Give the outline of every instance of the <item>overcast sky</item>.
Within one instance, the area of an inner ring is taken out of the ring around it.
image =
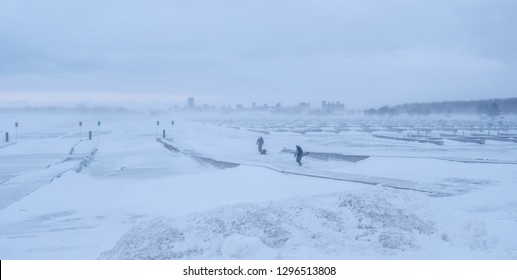
[[[303,101],[319,104],[321,100],[340,101],[351,107],[365,107],[408,102],[475,99],[517,96],[517,1],[445,0],[422,1],[412,0],[205,0],[93,0],[81,1],[59,0],[0,0],[0,97],[3,102],[26,100],[50,102],[73,101],[163,101],[183,105],[189,95],[195,97],[198,103],[225,104],[276,103],[293,104]]]

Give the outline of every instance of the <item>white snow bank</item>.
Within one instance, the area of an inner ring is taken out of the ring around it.
[[[56,158],[56,155],[46,155],[45,152],[40,152],[43,156],[43,160],[36,160],[37,164],[31,165],[19,175],[9,170],[3,174],[6,179],[2,180],[2,172],[0,172],[0,210],[25,197],[46,184],[51,183],[54,179],[59,177],[69,171],[81,172],[92,160],[97,150],[97,141],[79,141],[71,148],[69,154],[64,158]],[[19,159],[6,159],[6,162],[0,162],[0,167],[8,164],[13,161],[17,164],[17,161],[26,162],[32,160],[30,157]],[[43,164],[45,160],[51,159],[55,161],[47,165]]]
[[[484,247],[469,246],[483,241],[479,231],[488,231],[481,225],[468,221],[458,221],[459,231],[454,228],[437,228],[436,218],[430,215],[426,196],[392,189],[379,189],[378,191],[364,190],[304,198],[296,198],[265,203],[241,204],[217,208],[211,211],[198,213],[178,218],[156,218],[136,226],[123,235],[113,248],[101,254],[100,259],[313,259],[424,258],[480,258],[495,257],[486,252],[498,245],[484,242]],[[479,228],[469,231],[470,237],[460,231],[472,225]]]

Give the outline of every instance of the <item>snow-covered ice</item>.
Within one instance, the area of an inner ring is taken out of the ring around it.
[[[49,112],[15,114],[11,112],[1,114],[0,129],[14,135],[13,122],[19,121],[17,142],[0,144],[0,259],[517,259],[517,142],[488,140],[483,145],[444,139],[444,145],[374,138],[371,131],[411,125],[426,126],[448,122],[459,127],[468,127],[479,120],[463,119],[381,119],[320,116],[166,114],[154,115],[139,113],[81,114]],[[300,144],[306,152],[361,156],[367,158],[356,162],[340,158],[303,157],[303,166],[298,166],[288,149]],[[265,141],[266,155],[259,155],[255,141],[261,135]],[[93,132],[93,140],[88,140],[88,130]],[[166,138],[162,139],[162,130],[166,130]],[[505,123],[516,123],[511,118]]]

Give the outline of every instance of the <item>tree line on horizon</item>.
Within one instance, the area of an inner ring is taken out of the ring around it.
[[[383,106],[377,109],[371,108],[364,111],[366,115],[392,116],[401,114],[414,115],[445,114],[445,115],[454,114],[470,114],[485,115],[489,117],[495,117],[500,115],[517,114],[517,98],[507,98],[503,99],[492,99],[482,100],[460,101],[425,102],[423,103],[408,103],[392,106]]]

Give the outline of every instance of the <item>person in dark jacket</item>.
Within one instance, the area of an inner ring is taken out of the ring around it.
[[[296,151],[294,155],[295,158],[296,156],[296,161],[299,165],[300,166],[302,165],[301,160],[304,154],[304,153],[301,147],[297,145],[296,146]]]
[[[262,148],[264,144],[264,141],[262,137],[259,137],[256,143],[258,145],[258,149],[259,153],[263,154],[261,153],[263,153],[263,149]]]

